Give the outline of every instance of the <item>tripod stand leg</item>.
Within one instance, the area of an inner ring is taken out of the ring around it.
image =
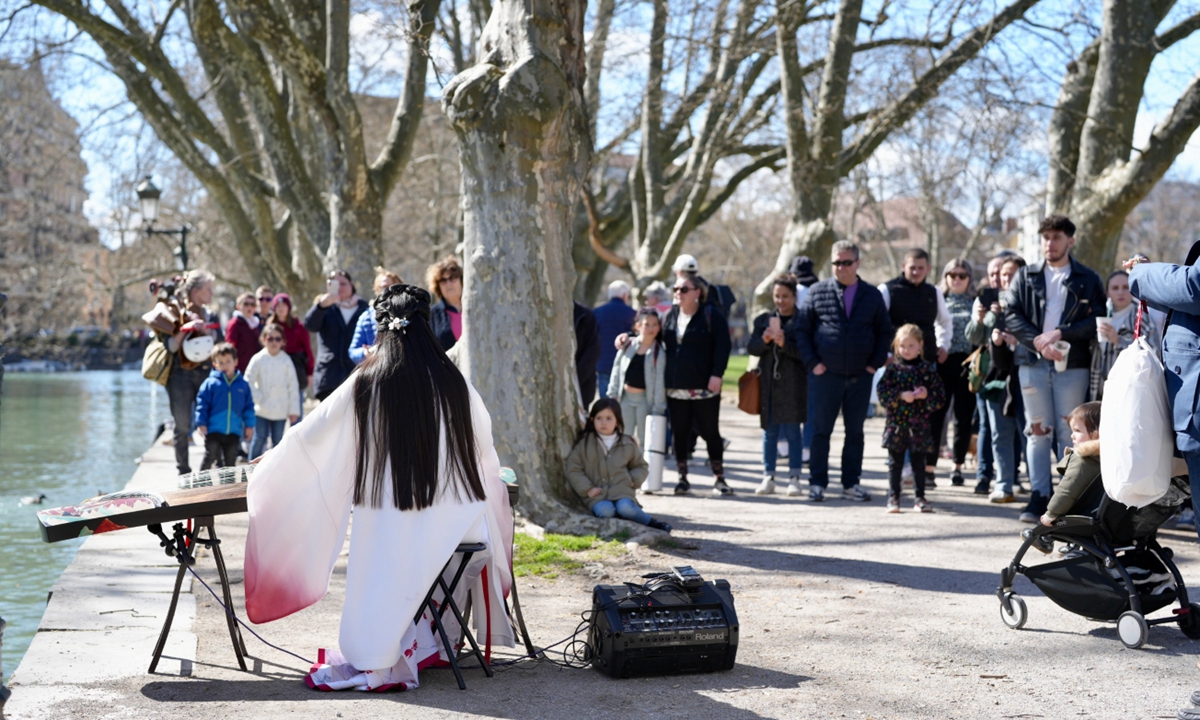
[[[228,610],[225,615],[230,634],[232,645],[241,670],[246,671],[245,657],[247,653],[241,633],[234,615],[234,608],[229,585],[229,580],[219,543],[216,536],[213,518],[207,518],[201,521],[208,530],[209,540],[214,541],[211,546],[223,591],[223,598],[225,606]]]
[[[517,621],[520,633],[524,640],[524,644],[528,654],[532,657],[535,657],[537,651],[533,645],[522,614],[517,591],[515,573],[514,575],[511,588],[512,604],[512,609]]]
[[[149,667],[149,674],[154,674],[165,646],[166,640],[169,634],[173,619],[176,610],[183,579],[187,569],[186,559],[180,565],[177,575],[167,615],[158,640],[152,656],[152,661]]]

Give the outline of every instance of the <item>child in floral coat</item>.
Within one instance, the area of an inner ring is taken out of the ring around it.
[[[923,358],[923,333],[917,325],[905,324],[896,331],[892,348],[895,359],[886,369],[878,384],[878,396],[888,415],[882,443],[889,453],[889,478],[890,490],[887,513],[900,513],[901,474],[906,453],[910,455],[916,499],[913,508],[921,512],[932,512],[932,508],[924,497],[926,456],[937,451],[931,428],[931,416],[945,403],[945,394],[935,363]]]

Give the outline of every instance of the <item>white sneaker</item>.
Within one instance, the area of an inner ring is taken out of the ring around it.
[[[800,483],[799,478],[794,476],[789,479],[788,486],[786,493],[788,497],[800,497],[803,493]]]
[[[755,495],[767,495],[774,494],[776,488],[774,478],[772,475],[768,475],[763,478],[761,483],[755,491]]]

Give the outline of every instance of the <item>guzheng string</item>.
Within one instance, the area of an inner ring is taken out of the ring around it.
[[[189,489],[247,482],[258,465],[243,465],[241,466],[216,468],[197,471],[179,476],[177,486],[181,489]]]

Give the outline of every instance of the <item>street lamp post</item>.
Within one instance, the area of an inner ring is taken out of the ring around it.
[[[180,243],[174,252],[177,270],[186,271],[188,266],[187,239],[189,229],[186,223],[177,229],[156,229],[152,226],[158,217],[161,190],[153,184],[151,176],[147,175],[143,181],[137,186],[136,191],[139,199],[140,211],[144,225],[144,232],[148,235],[180,235]]]

